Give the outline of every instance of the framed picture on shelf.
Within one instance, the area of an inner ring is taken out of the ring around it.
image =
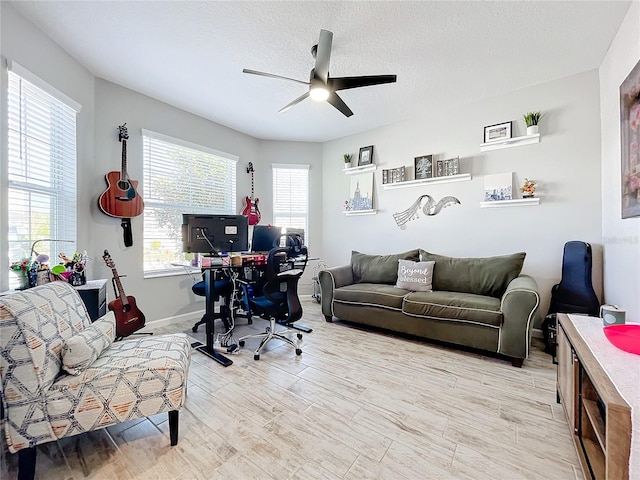
[[[503,123],[484,127],[484,143],[489,143],[503,140],[512,138],[512,122],[511,121]]]
[[[385,184],[389,183],[389,170],[385,169],[383,170],[382,171],[382,183]]]
[[[445,175],[445,163],[444,165],[445,160],[436,160],[434,165],[434,169],[435,177],[440,177]]]
[[[485,191],[484,201],[491,201],[512,200],[513,180],[513,172],[499,174],[487,175],[484,177]]]
[[[457,158],[453,158],[445,160],[444,161],[444,171],[445,176],[456,175],[460,174],[459,173],[459,157],[455,157]]]
[[[425,156],[415,157],[414,161],[415,171],[415,179],[425,179],[433,177],[433,155],[423,155]]]
[[[358,166],[360,166],[372,164],[373,156],[373,145],[365,147],[361,147],[359,151]]]

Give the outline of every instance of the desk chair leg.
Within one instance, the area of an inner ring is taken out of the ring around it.
[[[298,356],[302,354],[302,351],[299,344],[302,339],[302,333],[296,333],[298,339],[297,343],[285,336],[283,334],[292,333],[296,330],[289,329],[278,331],[276,331],[276,322],[275,318],[270,318],[270,324],[265,333],[248,335],[240,338],[238,342],[241,348],[245,345],[245,340],[249,338],[261,338],[263,339],[254,353],[254,360],[260,360],[260,355],[262,350],[269,341],[276,339],[286,342],[295,348],[295,352]]]

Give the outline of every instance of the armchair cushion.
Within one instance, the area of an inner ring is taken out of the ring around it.
[[[115,338],[115,316],[114,312],[110,311],[109,312],[81,331],[65,341],[62,351],[62,368],[70,374],[75,375],[79,375],[95,361],[101,354],[106,349],[112,344]]]

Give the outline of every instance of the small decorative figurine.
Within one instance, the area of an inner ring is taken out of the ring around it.
[[[534,197],[536,181],[530,180],[526,179],[525,177],[524,183],[520,190],[523,194],[523,198],[529,198]]]

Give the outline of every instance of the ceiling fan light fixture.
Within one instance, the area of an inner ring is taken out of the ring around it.
[[[322,86],[315,86],[310,89],[310,96],[313,100],[318,101],[326,101],[329,97],[330,93],[328,89],[326,87]]]

